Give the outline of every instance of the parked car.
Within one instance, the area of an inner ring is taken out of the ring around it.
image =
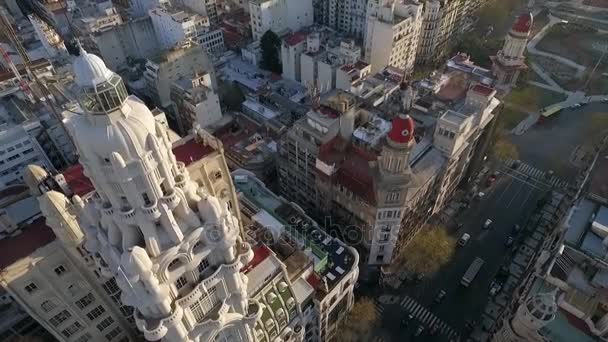
[[[572,109],[577,109],[582,107],[582,104],[581,103],[577,103],[572,105],[569,107]]]
[[[484,223],[483,225],[483,229],[489,229],[491,226],[493,222],[491,219],[487,219]]]
[[[521,226],[519,224],[515,224],[513,227],[513,232],[518,233],[520,230],[521,232]]]
[[[424,274],[422,273],[417,273],[415,277],[415,281],[416,283],[420,283],[424,278]]]
[[[604,98],[600,101],[603,103],[608,103],[608,98]]]
[[[419,336],[423,334],[421,333],[423,333],[425,329],[423,325],[419,325],[417,329],[414,334],[414,336],[418,337]]]
[[[458,241],[458,245],[463,246],[465,246],[467,244],[470,239],[470,234],[466,233],[464,233]]]
[[[441,290],[434,299],[435,303],[441,303],[444,299],[446,295],[446,291],[445,290]]]
[[[514,242],[514,238],[509,236],[506,241],[505,244],[506,247],[508,247],[512,246]]]
[[[493,281],[491,284],[490,289],[490,294],[491,296],[495,296],[502,288],[502,284],[498,283],[500,282]]]
[[[497,175],[496,173],[492,173],[494,174],[490,175],[486,181],[486,187],[489,187],[493,185],[497,179]]]

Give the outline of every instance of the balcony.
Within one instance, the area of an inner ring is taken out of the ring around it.
[[[135,212],[133,208],[129,206],[126,206],[121,208],[119,214],[122,219],[127,223],[131,223],[131,224],[135,223]]]
[[[149,218],[153,220],[160,218],[161,214],[158,208],[156,200],[155,202],[148,206],[143,206],[142,209],[143,214],[147,216]]]
[[[172,189],[171,189],[168,194],[164,196],[161,198],[161,202],[165,203],[168,207],[172,210],[176,208],[180,201],[180,198],[178,197],[176,192]]]

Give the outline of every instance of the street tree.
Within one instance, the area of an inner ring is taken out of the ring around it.
[[[377,311],[375,309],[375,305],[373,300],[367,297],[361,297],[354,304],[351,311],[343,321],[341,329],[337,337],[339,342],[362,342],[372,340],[370,338],[372,330],[378,319]]]
[[[504,134],[500,134],[494,143],[492,150],[492,155],[495,160],[506,160],[510,159],[513,160],[517,160],[519,156],[518,148],[512,143],[508,140]]]
[[[445,227],[439,226],[426,227],[419,233],[418,233],[411,242],[402,249],[394,264],[409,273],[422,274],[428,275],[436,273],[439,269],[450,261],[455,251],[456,245],[456,241],[453,237],[449,236]]]
[[[240,111],[242,103],[245,101],[245,97],[240,87],[234,83],[229,81],[220,81],[219,86],[219,96],[223,105],[228,109],[234,111]]]
[[[280,38],[271,30],[267,30],[263,35],[260,42],[261,46],[262,58],[260,68],[279,74],[283,73],[280,58],[280,49],[281,43]]]

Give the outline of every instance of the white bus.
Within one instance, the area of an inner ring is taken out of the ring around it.
[[[468,287],[470,284],[475,278],[481,269],[484,263],[482,259],[478,257],[473,262],[467,270],[464,275],[461,281],[461,285]]]

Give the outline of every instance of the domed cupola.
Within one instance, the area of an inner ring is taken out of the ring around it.
[[[120,108],[128,96],[122,78],[107,68],[102,60],[98,56],[88,53],[82,48],[80,48],[80,53],[73,63],[73,69],[75,76],[75,82],[78,87],[78,93],[79,101],[83,110],[88,113],[97,115],[109,113]]]
[[[388,134],[388,142],[394,147],[407,147],[410,143],[414,142],[414,133],[415,125],[413,119],[409,115],[405,114],[398,114],[393,120],[391,129]]]

